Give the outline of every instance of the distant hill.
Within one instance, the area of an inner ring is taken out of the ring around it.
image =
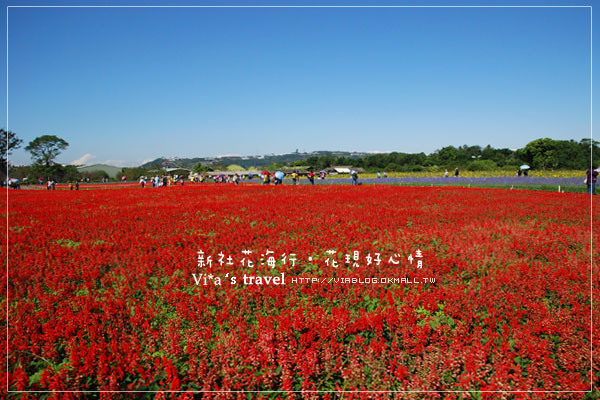
[[[93,165],[77,167],[78,171],[82,172],[86,172],[105,171],[109,176],[113,177],[117,177],[117,175],[121,173],[122,168],[120,167],[113,166],[104,164],[93,164]]]
[[[142,168],[172,168],[176,167],[191,168],[195,165],[200,162],[206,165],[220,164],[225,165],[235,164],[244,168],[253,167],[260,167],[276,163],[288,163],[307,159],[311,157],[318,157],[330,155],[337,157],[342,157],[357,158],[366,156],[369,153],[355,152],[333,151],[316,151],[308,153],[292,153],[276,155],[246,156],[201,157],[197,158],[168,158],[162,157],[141,165]]]

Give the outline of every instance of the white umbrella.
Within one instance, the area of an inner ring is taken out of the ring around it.
[[[520,165],[520,169],[530,169],[530,166],[529,166],[525,164],[521,166]]]

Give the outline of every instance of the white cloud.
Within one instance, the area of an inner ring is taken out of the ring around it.
[[[239,154],[223,154],[221,155],[217,155],[216,158],[221,158],[238,157],[243,157]]]
[[[104,164],[105,164],[118,167],[129,167],[133,165],[134,164],[130,161],[124,160],[107,160],[101,163]]]
[[[87,153],[82,156],[82,157],[71,162],[72,165],[89,165],[95,158],[96,160],[96,156],[89,153]]]

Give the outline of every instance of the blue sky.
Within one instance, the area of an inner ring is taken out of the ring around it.
[[[8,22],[8,108],[5,95],[0,103],[4,111],[0,123],[27,142],[43,134],[55,134],[71,144],[57,159],[64,163],[108,163],[121,166],[135,165],[160,156],[213,156],[229,154],[250,155],[320,150],[432,152],[446,145],[475,144],[517,148],[538,137],[579,140],[590,135],[590,8],[10,8]],[[323,4],[349,5],[375,2],[236,2],[204,3],[188,1],[176,4],[245,4],[261,5]],[[511,4],[506,2],[378,2],[383,5]],[[30,155],[21,148],[10,157],[14,164],[30,164]],[[3,2],[7,5],[38,4],[76,4],[67,2]],[[536,2],[532,5],[592,4],[588,2]],[[92,5],[124,4],[104,1],[76,3]],[[126,4],[174,4],[173,2],[132,2]],[[6,47],[6,26],[3,22],[2,41]],[[6,7],[2,7],[2,21],[6,21]],[[3,62],[0,71],[6,77],[6,66]]]

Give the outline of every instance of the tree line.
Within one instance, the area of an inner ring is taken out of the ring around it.
[[[459,147],[446,146],[428,155],[424,153],[408,153],[396,152],[376,154],[355,158],[331,155],[315,156],[282,165],[272,165],[273,168],[288,166],[308,166],[318,169],[323,169],[337,165],[349,165],[363,168],[368,171],[409,172],[457,168],[475,171],[518,169],[521,164],[528,164],[532,169],[547,170],[569,169],[574,170],[584,170],[589,169],[593,159],[595,169],[600,159],[600,151],[599,142],[587,138],[579,141],[571,140],[554,140],[547,137],[530,141],[524,148],[513,150],[506,148],[497,149],[488,145],[484,147],[463,145]],[[58,181],[70,181],[87,177],[94,181],[109,177],[105,171],[87,173],[78,171],[75,165],[65,165],[55,162],[56,157],[70,145],[65,140],[54,135],[43,135],[32,140],[25,148],[31,155],[32,164],[17,171],[17,177],[23,177],[51,179]],[[5,175],[8,164],[7,156],[14,150],[21,147],[23,143],[13,132],[0,129],[0,174]],[[153,171],[136,166],[135,168],[123,168],[122,172],[129,180],[134,179]],[[200,172],[212,169],[199,163],[194,169]]]
[[[16,171],[12,167],[11,176],[20,178],[29,177],[41,177],[44,179],[53,179],[57,181],[69,181],[78,179],[82,176],[74,165],[64,165],[55,162],[55,158],[70,145],[65,140],[54,135],[43,135],[29,142],[24,149],[30,153],[33,162],[30,166],[22,167]],[[7,157],[15,150],[22,146],[23,141],[13,132],[0,129],[0,150],[2,153],[0,156],[0,166],[1,170],[0,174],[5,180],[8,165],[8,161]]]
[[[396,152],[376,154],[358,158],[328,156],[312,157],[290,164],[294,166],[311,166],[315,168],[322,169],[337,165],[350,165],[363,168],[368,171],[413,172],[434,169],[452,169],[457,168],[475,171],[518,169],[521,165],[526,164],[534,169],[545,170],[567,169],[576,170],[584,170],[590,167],[591,158],[597,163],[600,159],[600,148],[597,141],[583,139],[578,142],[574,140],[555,140],[548,138],[532,140],[524,148],[513,150],[506,148],[495,149],[489,145],[484,147],[463,145],[459,147],[449,146],[444,147],[428,155],[424,153],[408,153]]]

